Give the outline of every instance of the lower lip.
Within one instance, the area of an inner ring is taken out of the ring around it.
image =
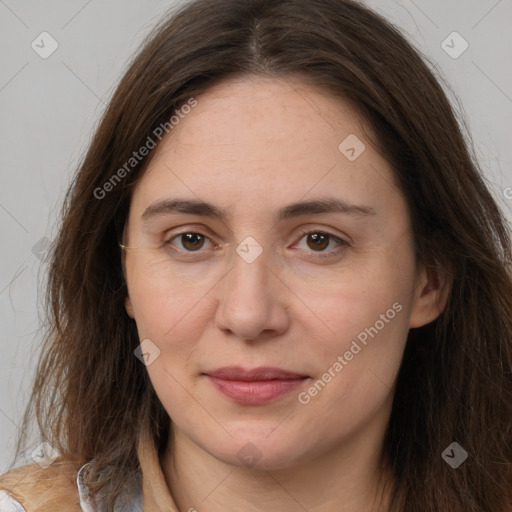
[[[269,402],[294,390],[304,382],[306,378],[258,381],[239,381],[229,380],[208,376],[209,379],[217,389],[225,395],[239,403],[246,404],[263,404]]]

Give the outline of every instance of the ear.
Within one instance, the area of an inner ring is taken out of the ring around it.
[[[125,309],[129,317],[131,317],[132,319],[136,318],[134,317],[133,306],[131,300],[129,296],[128,295],[125,299]]]
[[[130,318],[134,319],[134,315],[133,306],[128,294],[125,298],[125,309],[127,313]],[[125,283],[127,283],[126,266],[126,252],[121,249],[121,261],[123,276]],[[126,222],[123,231],[121,240],[123,244],[127,243],[127,237],[126,239],[127,231],[127,224]]]
[[[441,314],[445,307],[451,288],[451,280],[446,273],[440,271],[438,267],[428,266],[422,266],[419,272],[414,295],[415,295],[411,311],[410,322],[410,328],[421,327],[433,321]]]

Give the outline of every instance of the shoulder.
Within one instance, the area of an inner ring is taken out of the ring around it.
[[[55,512],[65,512],[82,511],[76,481],[78,468],[70,462],[56,460],[50,466],[45,468],[37,464],[29,464],[12,470],[0,476],[0,497],[5,501],[0,501],[1,506],[0,511],[13,512],[31,512],[51,510]]]

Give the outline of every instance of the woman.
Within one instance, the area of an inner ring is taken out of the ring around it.
[[[0,478],[0,486],[14,510],[268,511],[509,511],[512,507],[512,298],[510,232],[467,147],[447,98],[420,56],[390,24],[358,3],[345,0],[194,0],[161,24],[134,60],[111,101],[68,196],[53,255],[48,292],[50,326],[31,397],[44,440],[61,455],[44,470],[38,463],[13,470]]]

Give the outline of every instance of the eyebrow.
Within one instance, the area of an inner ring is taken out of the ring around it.
[[[305,215],[312,214],[322,214],[331,213],[346,214],[358,216],[371,216],[376,215],[375,210],[369,206],[353,204],[337,198],[322,198],[318,199],[293,203],[282,208],[277,212],[276,220],[280,221]],[[141,217],[143,224],[155,217],[170,214],[187,214],[203,216],[218,219],[225,223],[229,222],[229,216],[227,212],[210,203],[199,200],[179,199],[165,199],[152,204],[146,208]]]

